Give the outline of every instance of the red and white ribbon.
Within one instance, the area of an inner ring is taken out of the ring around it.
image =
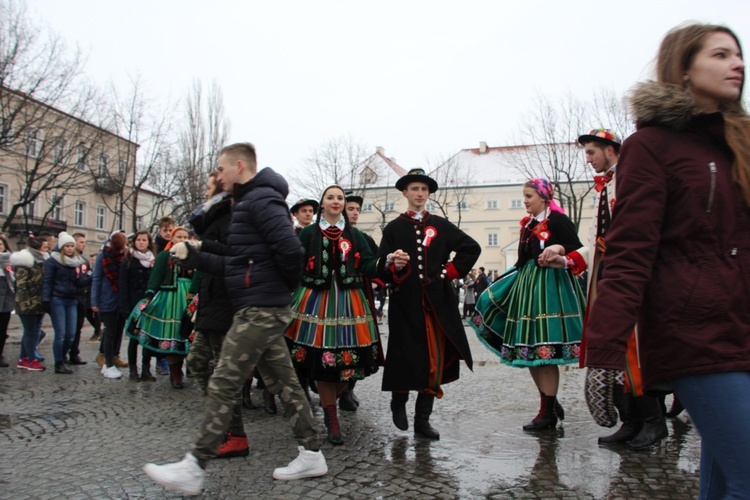
[[[425,230],[425,237],[423,241],[423,245],[426,247],[429,247],[432,241],[437,235],[438,233],[436,229],[432,226],[428,226]]]
[[[349,240],[342,238],[339,243],[339,249],[341,250],[342,254],[342,261],[346,261],[347,255],[351,249],[351,243]]]

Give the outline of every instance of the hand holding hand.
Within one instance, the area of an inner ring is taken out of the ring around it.
[[[538,259],[538,264],[543,267],[548,266],[553,267],[557,267],[559,266],[551,266],[550,263],[558,260],[558,257],[565,255],[565,250],[563,246],[555,244],[557,245],[552,245],[544,249]],[[562,261],[563,265],[559,267],[564,267],[564,257]]]

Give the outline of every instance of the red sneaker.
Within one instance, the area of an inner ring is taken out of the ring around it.
[[[28,358],[24,357],[25,358],[20,358],[17,363],[16,368],[21,369],[28,369],[29,361],[28,363]]]
[[[249,444],[246,436],[234,436],[229,432],[226,433],[225,440],[218,449],[216,458],[227,458],[247,456],[249,455]]]
[[[37,359],[35,359],[27,363],[26,369],[33,371],[42,371],[46,370],[46,367]]]

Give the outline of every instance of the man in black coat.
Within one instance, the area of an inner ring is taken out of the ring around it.
[[[395,425],[402,430],[409,429],[405,406],[410,390],[418,391],[415,412],[414,429],[416,434],[432,439],[439,439],[439,433],[429,424],[435,397],[442,398],[441,385],[459,379],[459,361],[464,359],[468,367],[472,368],[471,352],[458,308],[458,299],[452,288],[451,281],[469,273],[481,252],[481,247],[476,241],[446,219],[426,212],[424,208],[429,196],[439,189],[436,181],[427,176],[422,169],[414,169],[396,183],[396,187],[408,201],[408,211],[389,223],[384,230],[380,246],[379,272],[382,277],[393,284],[389,309],[389,338],[382,390],[392,392],[391,408]],[[451,262],[450,257],[454,251],[455,255]]]

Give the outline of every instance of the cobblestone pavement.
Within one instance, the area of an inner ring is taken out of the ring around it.
[[[584,498],[695,498],[698,492],[699,436],[686,414],[669,423],[670,437],[651,452],[632,452],[625,448],[599,448],[596,438],[612,431],[594,425],[582,396],[583,371],[572,368],[563,370],[560,397],[567,413],[563,427],[537,435],[525,433],[520,428],[536,414],[538,397],[527,371],[503,366],[470,335],[476,364],[474,372],[464,369],[460,381],[445,386],[445,399],[438,401],[431,421],[441,432],[441,441],[428,442],[396,429],[390,421],[389,395],[380,391],[381,372],[358,384],[356,392],[363,403],[356,413],[340,412],[345,446],[323,445],[330,472],[325,477],[287,482],[275,481],[270,472],[297,456],[290,427],[281,415],[269,415],[261,409],[246,411],[244,416],[250,440],[250,456],[210,462],[203,498],[220,499],[257,498]],[[147,462],[165,463],[182,459],[202,416],[203,398],[191,378],[184,390],[173,390],[164,375],[155,384],[103,379],[94,361],[97,346],[83,342],[82,350],[87,366],[74,367],[74,375],[55,375],[52,369],[38,373],[10,368],[0,369],[0,498],[26,499],[181,498],[150,481],[140,468]],[[20,330],[15,317],[5,357],[11,361],[19,348]],[[51,360],[51,335],[41,345],[41,352]],[[324,436],[322,414],[314,397],[320,432]],[[260,391],[253,391],[254,401],[261,401]],[[413,412],[413,394],[408,411]]]

